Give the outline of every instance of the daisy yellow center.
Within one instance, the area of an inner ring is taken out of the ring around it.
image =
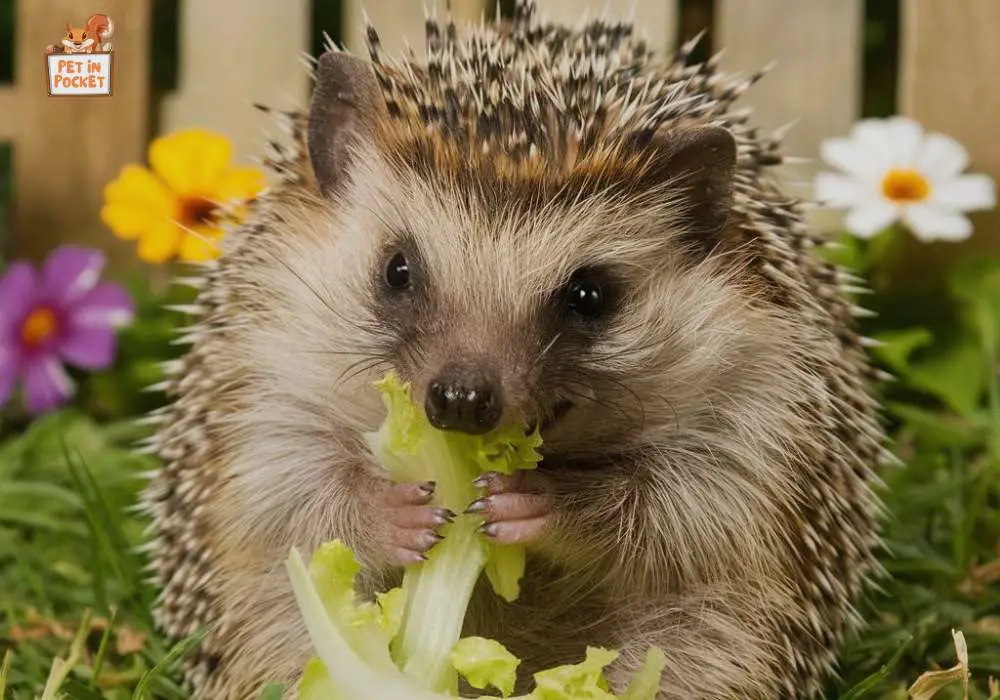
[[[893,202],[902,203],[909,203],[922,201],[928,197],[930,190],[930,185],[925,176],[916,170],[910,169],[892,169],[884,177],[882,183],[882,190],[885,197]]]
[[[181,200],[179,207],[179,215],[180,223],[185,226],[191,228],[200,225],[213,224],[217,219],[218,207],[215,203],[208,199],[200,197],[188,197]]]
[[[21,335],[24,342],[30,347],[37,347],[43,344],[53,337],[59,328],[55,314],[48,308],[40,307],[30,312],[22,324]]]

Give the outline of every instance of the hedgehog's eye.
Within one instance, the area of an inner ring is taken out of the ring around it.
[[[402,252],[396,252],[390,259],[385,271],[385,280],[389,287],[397,290],[401,290],[409,287],[410,283],[410,271],[409,264],[405,256]]]
[[[85,33],[82,34],[82,38],[83,40],[87,39],[87,34]]]
[[[600,317],[606,310],[606,295],[605,288],[601,281],[595,277],[584,272],[577,272],[571,278],[566,289],[565,303],[568,310],[584,318],[593,319]]]

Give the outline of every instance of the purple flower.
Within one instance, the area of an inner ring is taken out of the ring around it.
[[[115,328],[131,323],[134,313],[134,306],[126,291],[115,283],[99,282],[106,260],[100,251],[73,246],[64,246],[55,250],[44,263],[40,272],[26,261],[12,263],[0,280],[0,406],[9,399],[17,379],[21,379],[25,407],[34,415],[54,409],[74,394],[74,385],[64,368],[64,363],[86,370],[104,369],[114,361],[116,343]]]

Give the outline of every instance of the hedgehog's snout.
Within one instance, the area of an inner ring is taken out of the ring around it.
[[[425,411],[429,422],[438,429],[457,431],[475,435],[489,432],[498,426],[503,410],[503,397],[499,377],[483,362],[466,361],[447,365],[429,384],[425,400]]]

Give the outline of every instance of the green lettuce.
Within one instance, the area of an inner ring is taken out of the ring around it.
[[[379,430],[366,436],[371,450],[395,482],[436,481],[435,503],[460,515],[440,530],[445,540],[429,551],[427,561],[407,568],[402,587],[407,591],[403,629],[393,644],[393,655],[406,673],[428,689],[455,694],[459,677],[448,659],[460,634],[466,610],[476,582],[484,569],[496,592],[509,601],[517,597],[525,563],[523,546],[494,546],[477,532],[482,520],[479,516],[461,513],[479,496],[473,480],[488,470],[510,475],[515,469],[532,468],[541,460],[537,448],[542,442],[537,432],[527,435],[515,423],[483,437],[436,430],[412,399],[410,388],[393,373],[375,384],[381,392],[389,415]]]
[[[496,593],[509,601],[517,598],[525,563],[523,547],[493,545],[478,532],[482,517],[462,512],[479,496],[472,481],[487,470],[507,474],[537,466],[541,439],[536,431],[527,435],[519,425],[508,425],[481,437],[435,430],[412,399],[410,387],[393,374],[376,383],[387,409],[387,417],[378,431],[365,435],[372,452],[394,482],[436,481],[435,504],[461,514],[440,530],[445,539],[429,551],[427,561],[406,568],[402,586],[379,594],[374,602],[357,600],[354,584],[360,565],[349,548],[338,540],[318,547],[307,567],[298,551],[293,549],[286,565],[316,656],[307,663],[298,689],[301,700],[428,700],[458,697],[459,674],[474,688],[494,687],[506,698],[513,692],[519,660],[496,641],[480,638],[460,638],[464,619],[475,583],[484,572]],[[617,657],[616,651],[590,648],[582,662],[542,671],[534,675],[535,691],[514,700],[654,700],[665,663],[662,652],[653,648],[626,692],[618,698],[609,692],[603,669]]]

